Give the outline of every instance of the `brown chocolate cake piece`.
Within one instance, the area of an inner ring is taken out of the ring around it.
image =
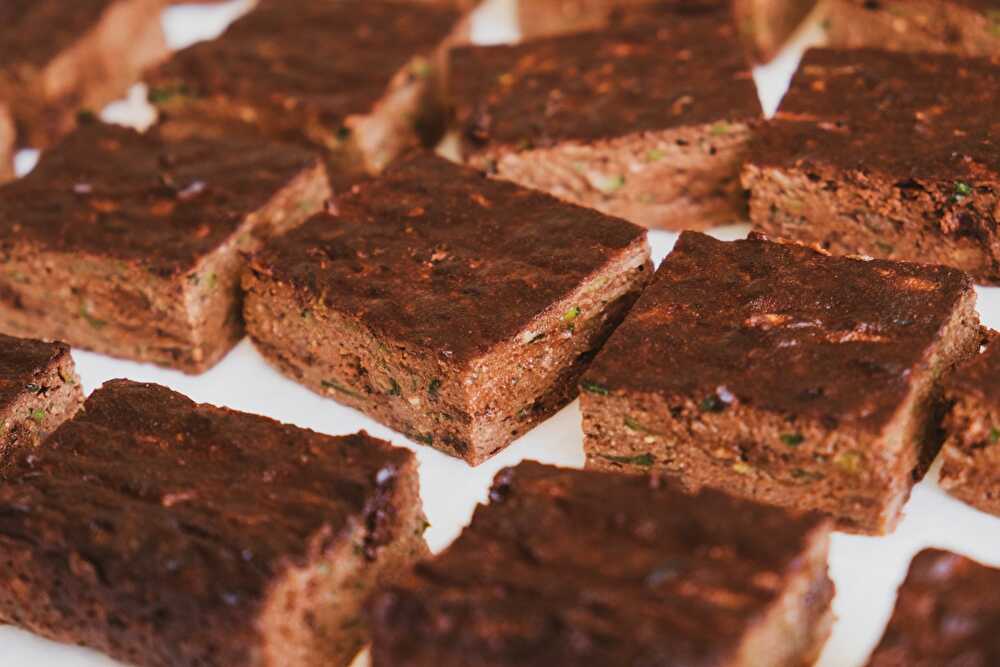
[[[758,133],[742,180],[751,193],[750,212],[755,228],[774,235],[818,244],[834,252],[946,264],[965,270],[982,283],[1000,284],[1000,114],[1000,67],[984,59],[971,59],[945,54],[910,54],[875,51],[816,50],[808,52],[774,121]]]
[[[364,434],[330,437],[253,415],[196,403],[161,386],[115,380],[93,393],[77,417],[61,426],[40,448],[14,454],[0,489],[0,620],[55,640],[89,646],[125,662],[143,667],[258,665],[272,667],[347,666],[366,637],[360,608],[371,589],[427,553],[414,454]]]
[[[495,176],[650,227],[699,228],[745,219],[745,198],[739,182],[739,168],[745,158],[751,130],[762,112],[747,63],[736,44],[736,27],[715,17],[691,16],[683,20],[665,21],[656,31],[647,27],[555,37],[513,46],[456,48],[452,57],[453,92],[460,105],[459,116],[466,162]]]
[[[164,141],[120,127],[96,124],[83,126],[43,156],[36,170],[0,190],[0,331],[16,335],[37,335],[115,356],[150,362],[198,373],[214,365],[243,335],[239,281],[245,254],[257,250],[267,237],[295,226],[320,209],[330,193],[322,162],[312,153],[297,147],[235,139]]]
[[[35,446],[65,420],[73,416],[83,400],[80,384],[68,346],[63,344],[16,338],[0,335],[0,465],[4,464],[17,446]]]
[[[843,530],[880,534],[893,530],[916,478],[920,479],[940,446],[936,428],[941,376],[978,349],[980,333],[973,286],[968,276],[948,267],[831,256],[811,248],[759,238],[726,243],[695,232],[684,232],[649,287],[581,379],[581,404],[588,466],[634,472],[659,471],[693,490],[705,486],[768,503],[815,510],[832,515]]]
[[[755,667],[812,665],[833,623],[830,604],[834,588],[826,573],[830,523],[815,514],[796,514],[707,491],[692,497],[654,479],[594,471],[577,471],[527,462],[499,472],[490,493],[491,504],[478,507],[470,524],[452,546],[432,560],[419,563],[411,574],[377,594],[369,607],[373,637],[373,667],[548,667],[555,665],[683,665],[687,667]]]
[[[255,258],[244,280],[247,332],[264,356],[286,374],[314,390],[361,411],[418,441],[477,465],[574,399],[580,374],[649,281],[652,271],[645,229],[484,175],[434,156],[417,153],[396,163],[378,180],[359,186],[337,202],[338,211],[320,215],[273,243]]]
[[[928,549],[919,553],[912,562],[907,578],[900,588],[895,610],[884,636],[868,662],[868,667],[951,667],[1000,664],[1000,598],[995,594],[1000,585],[1000,570],[985,566],[959,555],[936,549]]]

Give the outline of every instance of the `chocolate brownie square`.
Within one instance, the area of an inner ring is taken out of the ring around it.
[[[161,386],[115,380],[93,393],[77,417],[61,426],[40,448],[17,453],[2,474],[0,509],[0,620],[55,640],[92,647],[119,660],[144,667],[260,665],[290,667],[349,664],[365,639],[361,604],[374,585],[426,554],[415,456],[362,433],[334,438],[261,417],[196,403]]]
[[[908,574],[900,589],[895,610],[884,636],[868,662],[868,667],[951,667],[1000,664],[1000,599],[995,593],[1000,586],[1000,571],[947,551],[928,549],[919,553],[913,560]]]
[[[244,253],[255,251],[267,237],[295,226],[321,208],[330,191],[321,161],[309,151],[296,147],[231,139],[169,142],[113,125],[86,124],[44,155],[33,173],[0,189],[0,331],[16,335],[37,335],[115,356],[156,363],[193,373],[204,371],[218,361],[243,335],[239,282]]]
[[[830,256],[812,248],[756,238],[728,243],[685,231],[622,326],[613,335],[582,379],[581,405],[588,466],[637,472],[658,470],[692,489],[708,486],[767,503],[822,511],[835,517],[842,529],[881,534],[893,530],[912,487],[937,453],[937,413],[941,375],[978,349],[980,333],[973,286],[967,275],[947,267]]]
[[[83,400],[79,381],[69,349],[66,345],[0,335],[0,464],[4,464],[15,447],[37,445],[43,438],[76,412]]]
[[[745,198],[739,182],[739,168],[745,158],[750,134],[762,111],[746,60],[737,45],[736,27],[713,16],[690,16],[640,28],[584,33],[544,39],[514,46],[464,47],[452,52],[453,93],[458,102],[466,162],[495,176],[650,227],[699,228],[745,219]]]
[[[742,180],[751,193],[750,208],[752,225],[765,233],[819,244],[833,252],[945,264],[964,269],[982,283],[1000,284],[1000,115],[1000,66],[983,59],[969,59],[947,54],[911,54],[874,51],[817,50],[808,52],[774,121],[757,134]]]
[[[487,178],[478,172],[420,152],[395,163],[379,180],[359,186],[338,201],[338,211],[318,216],[259,252],[244,280],[247,332],[264,356],[285,373],[314,390],[359,410],[417,440],[477,465],[574,399],[581,373],[653,274],[645,231],[629,223],[559,201],[544,194]]]
[[[826,573],[830,523],[816,515],[799,514],[738,500],[710,491],[691,497],[653,479],[595,471],[576,471],[527,462],[499,472],[490,493],[491,504],[478,507],[469,526],[441,556],[418,564],[412,573],[377,594],[370,606],[373,667],[548,667],[554,665],[683,665],[687,667],[750,667],[812,664],[831,629],[833,586]]]

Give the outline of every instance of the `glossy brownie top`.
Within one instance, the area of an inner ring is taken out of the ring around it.
[[[515,46],[465,47],[451,52],[451,74],[456,98],[462,106],[465,138],[473,145],[493,143],[521,148],[542,147],[565,141],[585,142],[644,132],[694,125],[753,120],[762,115],[756,90],[733,24],[714,15],[673,16],[638,27],[576,34],[537,40]]]
[[[824,519],[742,501],[709,491],[690,497],[644,476],[562,469],[530,461],[499,472],[490,493],[491,505],[478,507],[471,523],[454,544],[435,559],[419,564],[411,575],[376,598],[371,606],[376,654],[391,664],[393,656],[448,656],[447,664],[463,664],[456,658],[469,655],[469,664],[540,666],[571,664],[711,666],[729,663],[738,644],[761,614],[782,595],[788,578],[803,571],[810,546],[828,529]]]
[[[679,406],[690,402],[716,412],[735,402],[758,409],[810,420],[829,430],[844,425],[877,434],[893,420],[917,370],[961,301],[974,293],[970,278],[955,268],[830,256],[801,245],[769,242],[758,237],[726,243],[696,232],[684,232],[656,273],[653,282],[585,374],[583,386],[600,393],[653,393]]]
[[[961,556],[941,550],[927,549],[914,558],[907,577],[900,589],[895,610],[884,636],[869,663],[869,667],[895,667],[899,665],[1000,665],[1000,598],[995,593],[1000,587],[1000,570],[987,567]]]
[[[969,360],[955,371],[946,381],[946,385],[955,398],[962,396],[970,396],[987,402],[995,409],[1000,410],[1000,335],[992,331],[986,349],[979,355]]]
[[[122,0],[32,0],[3,0],[0,4],[0,25],[4,25],[3,38],[0,42],[0,82],[6,77],[19,78],[24,72],[18,69],[24,66],[36,68],[45,66],[56,56],[76,43],[101,20],[102,15],[114,4],[123,4]],[[154,21],[162,7],[153,2],[147,2],[150,8],[150,18]],[[6,67],[16,63],[18,71]]]
[[[40,390],[35,380],[57,363],[60,358],[69,353],[69,347],[61,343],[49,343],[37,340],[17,338],[0,334],[0,411],[4,410],[8,405],[24,392]]]
[[[380,179],[355,187],[354,191],[338,200],[336,215],[321,214],[268,246],[252,263],[254,270],[277,282],[290,284],[301,297],[303,309],[322,304],[354,318],[395,342],[433,350],[445,361],[465,362],[518,335],[538,316],[566,296],[631,245],[644,242],[646,231],[631,223],[561,201],[544,194],[491,178],[429,154],[416,153],[394,164]]]
[[[123,127],[93,123],[84,125],[44,155],[35,169],[23,178],[0,188],[0,253],[27,246],[40,251],[73,253],[137,264],[166,277],[190,270],[199,259],[229,240],[248,215],[261,208],[303,171],[317,166],[319,160],[309,152],[292,147],[239,140],[187,140],[165,144],[152,135],[143,135]]]

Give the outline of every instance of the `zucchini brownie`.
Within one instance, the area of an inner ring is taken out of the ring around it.
[[[232,24],[220,38],[190,46],[147,75],[150,101],[159,109],[170,136],[231,134],[239,129],[306,145],[327,154],[331,180],[339,188],[380,170],[405,148],[415,144],[422,133],[427,140],[436,140],[444,127],[443,80],[447,45],[464,31],[463,12],[444,3],[392,0],[302,0],[292,3],[281,0],[263,0],[256,9]]]
[[[294,227],[322,207],[330,192],[322,163],[313,153],[296,147],[231,139],[163,142],[157,137],[110,125],[86,124],[44,155],[33,173],[0,189],[0,331],[16,335],[37,335],[115,356],[156,363],[190,372],[202,372],[218,361],[243,335],[239,282],[244,253],[256,250],[269,235]]]
[[[581,405],[588,466],[637,472],[660,471],[691,489],[708,486],[767,503],[817,510],[834,516],[842,529],[879,534],[893,530],[913,484],[923,475],[940,446],[937,425],[941,375],[977,351],[981,339],[973,286],[967,275],[947,267],[832,256],[802,245],[771,242],[759,236],[729,244],[695,232],[684,232],[629,316],[608,342],[581,381]]]
[[[645,229],[481,174],[429,154],[417,153],[395,163],[380,179],[357,187],[337,202],[337,210],[318,216],[270,245],[254,259],[244,281],[247,331],[262,354],[282,371],[313,390],[359,410],[416,440],[477,465],[572,400],[579,376],[653,274]]]
[[[807,53],[775,120],[758,133],[742,181],[751,192],[750,213],[754,227],[769,234],[819,244],[832,252],[945,264],[965,270],[982,283],[1000,284],[1000,114],[1000,66],[983,59],[969,59],[947,54],[910,54],[875,51],[815,50]]]
[[[238,665],[277,667],[347,666],[366,638],[361,605],[373,586],[426,554],[415,456],[364,433],[334,437],[285,425],[266,418],[196,403],[163,387],[115,379],[92,394],[77,417],[61,426],[39,449],[16,453],[5,470],[0,502],[0,620],[58,641],[92,647],[118,660],[143,667],[228,667]]]
[[[0,334],[0,463],[4,463],[15,447],[25,445],[34,446],[65,420],[73,416],[83,400],[80,384],[68,346],[61,343],[49,343],[36,340],[14,338]]]
[[[707,491],[691,497],[653,479],[602,472],[569,470],[528,462],[500,471],[490,492],[491,504],[478,507],[469,526],[441,556],[419,563],[411,573],[377,593],[369,607],[373,638],[373,667],[506,667],[682,665],[686,667],[796,667],[814,662],[833,622],[830,603],[834,590],[826,572],[830,524],[818,515],[796,514]]]
[[[1000,570],[985,566],[959,555],[936,549],[927,549],[918,554],[913,560],[908,574],[900,589],[895,609],[884,636],[868,662],[868,667],[936,667],[983,666],[1000,664],[1000,598],[996,593],[1000,585]]]
[[[762,111],[747,63],[736,43],[735,26],[711,16],[692,16],[648,27],[567,35],[511,46],[467,47],[454,50],[452,60],[453,93],[458,101],[465,161],[495,176],[650,227],[699,228],[746,219],[746,200],[739,181],[740,166],[746,157],[750,134]]]

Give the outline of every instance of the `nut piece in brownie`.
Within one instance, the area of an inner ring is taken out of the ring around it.
[[[330,191],[321,161],[307,149],[235,139],[164,142],[153,136],[110,125],[87,124],[45,154],[34,171],[0,190],[0,331],[16,335],[37,335],[108,354],[198,372],[213,366],[243,335],[239,282],[244,253],[255,251],[268,236],[295,226],[321,208]]]
[[[882,640],[867,663],[868,667],[934,667],[968,665],[1000,665],[1000,598],[995,594],[1000,585],[1000,571],[947,551],[928,549],[919,553],[912,561],[908,575],[900,588],[895,610]]]
[[[745,58],[736,45],[736,27],[711,15],[665,20],[640,28],[584,33],[543,39],[515,46],[465,47],[452,52],[453,94],[458,101],[464,158],[472,165],[494,175],[649,227],[699,228],[746,219],[745,198],[739,182],[739,168],[745,158],[750,133],[762,111]]]
[[[82,402],[82,393],[69,348],[65,344],[9,337],[0,334],[0,463],[4,463],[14,448],[25,445],[34,446],[65,420],[72,417]]]
[[[119,660],[144,667],[260,665],[270,667],[347,665],[365,640],[361,606],[372,587],[426,554],[415,456],[362,433],[334,438],[261,417],[196,403],[161,386],[115,380],[93,393],[76,418],[64,424],[39,448],[16,454],[5,469],[0,503],[0,620],[60,641],[93,647]]]
[[[469,527],[441,556],[419,563],[410,574],[377,593],[369,607],[373,639],[373,667],[548,667],[552,665],[684,665],[688,667],[784,667],[811,664],[830,631],[833,585],[826,574],[830,523],[816,515],[796,514],[707,491],[692,497],[654,479],[596,471],[577,471],[528,462],[500,471],[490,492],[491,504],[478,507]]]
[[[435,140],[443,128],[443,84],[447,45],[463,31],[462,12],[443,3],[357,0],[301,0],[290,4],[281,0],[264,0],[256,9],[237,21],[217,40],[199,43],[175,55],[169,62],[149,73],[150,99],[165,118],[165,131],[174,136],[229,134],[241,127],[251,132],[308,145],[328,156],[331,181],[339,188],[381,169],[404,149],[417,143],[420,133]]]
[[[621,327],[616,331],[581,380],[581,404],[588,466],[639,472],[656,469],[692,489],[707,486],[768,503],[822,511],[835,517],[843,529],[877,534],[893,530],[912,486],[937,453],[937,409],[940,398],[939,376],[978,349],[980,333],[973,286],[967,275],[947,267],[830,256],[808,247],[758,238],[726,243],[695,232],[685,232]]]
[[[1000,66],[983,59],[967,59],[948,54],[909,54],[863,50],[822,50],[808,51],[775,120],[757,134],[742,180],[751,193],[751,220],[756,228],[772,235],[820,244],[833,252],[946,264],[965,270],[982,283],[1000,283],[1000,114]]]
[[[288,375],[316,391],[357,409],[417,440],[477,465],[576,397],[578,377],[650,279],[652,272],[645,229],[484,175],[429,154],[416,153],[394,164],[379,180],[358,186],[339,201],[336,214],[322,214],[270,245],[255,258],[244,280],[247,331],[263,355]]]

